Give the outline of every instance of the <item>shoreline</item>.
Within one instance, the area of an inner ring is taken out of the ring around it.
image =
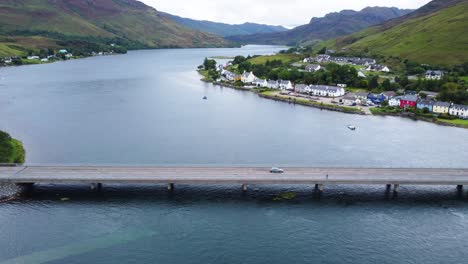
[[[436,120],[429,118],[416,115],[404,115],[400,113],[375,113],[367,114],[361,110],[352,111],[340,106],[331,105],[316,103],[312,101],[306,101],[286,98],[279,96],[274,96],[270,95],[251,89],[237,86],[230,84],[219,82],[206,80],[202,77],[201,81],[222,87],[251,92],[256,94],[260,97],[266,99],[292,104],[296,104],[304,106],[316,108],[321,110],[325,110],[350,114],[368,116],[385,116],[398,117],[402,118],[411,119],[415,121],[421,121],[441,126],[452,127],[464,129],[468,129],[468,126],[446,122]],[[200,72],[198,73],[203,76]]]

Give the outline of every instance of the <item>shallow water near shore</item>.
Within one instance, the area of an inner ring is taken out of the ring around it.
[[[0,68],[0,129],[23,141],[29,164],[198,165],[407,167],[468,167],[468,130],[392,117],[374,117],[343,114],[263,99],[252,93],[214,86],[200,81],[195,69],[205,57],[264,54],[278,51],[278,47],[248,46],[241,49],[204,49],[136,51],[129,54],[13,68]],[[168,192],[165,185],[138,186],[106,185],[101,192],[95,192],[83,185],[36,185],[33,191],[16,200],[0,204],[0,263],[335,263],[459,263],[468,256],[468,192],[457,193],[455,186],[402,186],[399,195],[385,192],[385,186],[327,186],[322,196],[313,192],[313,186],[251,186],[244,195],[238,186],[206,186],[176,185],[175,192]],[[293,199],[277,201],[283,193],[295,193]],[[358,126],[354,133],[346,127],[350,124]]]

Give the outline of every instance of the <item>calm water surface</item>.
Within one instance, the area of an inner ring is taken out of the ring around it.
[[[262,99],[251,93],[217,87],[200,82],[195,69],[206,56],[249,54],[267,54],[277,51],[279,47],[250,46],[240,49],[201,49],[138,51],[124,55],[94,58],[44,65],[0,69],[0,128],[25,142],[29,163],[104,164],[254,165],[420,167],[468,167],[468,131],[397,118],[356,116],[324,111]],[[92,193],[84,186],[49,186],[41,185],[28,197],[19,201],[0,204],[0,263],[316,263],[459,263],[468,257],[468,200],[466,192],[459,195],[452,187],[403,187],[399,196],[385,195],[383,186],[330,186],[322,196],[313,193],[309,186],[254,186],[248,194],[240,194],[238,186],[177,186],[177,191],[169,195],[163,186],[106,186],[102,193]],[[299,196],[291,201],[272,201],[276,196],[285,191],[295,191]],[[358,126],[358,130],[352,133],[345,127],[350,124]]]

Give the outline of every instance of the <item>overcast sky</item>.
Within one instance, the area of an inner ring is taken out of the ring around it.
[[[156,10],[167,12],[176,15],[201,20],[207,20],[235,24],[247,22],[252,22],[275,25],[281,25],[290,27],[308,23],[312,17],[320,17],[331,12],[337,12],[345,9],[360,10],[367,6],[393,6],[401,8],[408,8],[415,9],[431,1],[429,0],[139,0],[158,9]]]

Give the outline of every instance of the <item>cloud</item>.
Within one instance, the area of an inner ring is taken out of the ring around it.
[[[360,10],[368,6],[393,6],[401,8],[408,8],[415,9],[431,1],[429,0],[366,0],[354,1],[332,0],[290,0],[286,1],[282,0],[238,0],[234,1],[228,0],[139,0],[158,9],[158,10],[185,17],[201,20],[207,20],[235,24],[247,22],[252,22],[276,25],[293,26],[308,23],[312,17],[319,17],[331,12],[338,12],[344,9]]]

